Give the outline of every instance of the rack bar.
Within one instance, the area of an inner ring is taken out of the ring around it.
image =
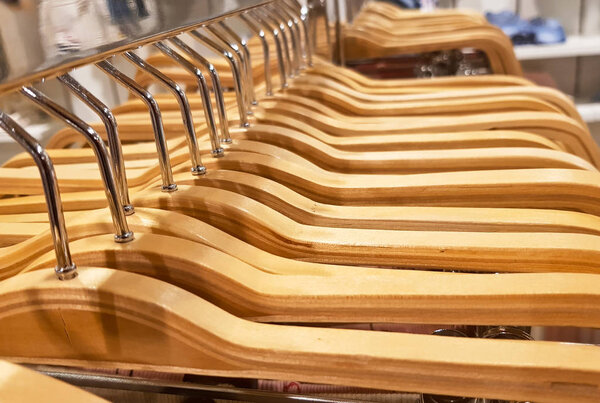
[[[74,2],[70,3],[33,0],[10,5],[0,1],[0,15],[5,23],[0,24],[0,94],[14,90],[33,81],[43,78],[50,78],[67,72],[75,67],[100,61],[112,55],[163,39],[245,10],[270,3],[275,0],[238,0],[231,2],[220,0],[137,0],[133,2]]]

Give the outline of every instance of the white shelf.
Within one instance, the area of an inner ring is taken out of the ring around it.
[[[577,104],[577,109],[580,114],[585,122],[589,123],[600,122],[600,101],[595,103],[589,103]]]
[[[600,35],[594,35],[592,36],[570,36],[565,43],[549,45],[529,45],[515,46],[514,48],[516,55],[519,60],[528,60],[545,59],[600,55]]]

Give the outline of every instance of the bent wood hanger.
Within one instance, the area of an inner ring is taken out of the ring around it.
[[[568,323],[596,327],[600,322],[600,310],[596,309],[600,295],[597,290],[600,280],[599,275],[535,274],[514,274],[490,276],[373,269],[357,269],[342,267],[329,267],[331,275],[318,275],[268,273],[211,247],[174,237],[137,232],[136,242],[127,247],[117,246],[104,235],[86,238],[71,243],[73,256],[81,266],[112,268],[132,272],[159,279],[191,292],[240,317],[266,322],[343,323],[417,323],[496,324],[500,319],[503,324],[565,324],[561,316],[571,317]],[[52,266],[55,257],[47,254],[35,260],[24,271],[38,270]],[[500,310],[507,313],[499,317],[495,314]],[[552,299],[551,307],[546,301]]]
[[[320,227],[312,225],[301,224],[259,202],[235,193],[215,188],[209,191],[199,186],[186,187],[172,195],[153,191],[131,196],[135,206],[170,209],[198,218],[264,250],[285,257],[323,263],[376,265],[380,266],[485,271],[547,271],[598,272],[597,262],[600,246],[597,236],[583,234],[555,233],[514,233],[399,231]]]
[[[537,232],[574,233],[600,235],[600,226],[596,217],[580,213],[529,209],[481,209],[417,207],[389,208],[395,215],[388,213],[387,218],[381,208],[374,207],[370,216],[363,212],[370,212],[367,208],[355,207],[340,209],[348,214],[355,214],[361,217],[352,226],[343,222],[350,219],[340,214],[328,216],[326,211],[318,211],[318,204],[312,221],[300,218],[301,214],[286,214],[290,218],[302,224],[335,227],[423,231],[501,232]],[[285,259],[259,249],[197,219],[176,212],[187,212],[191,210],[190,204],[204,202],[195,192],[189,191],[182,196],[155,201],[145,200],[144,205],[170,210],[143,209],[141,215],[130,218],[135,232],[147,232],[170,235],[206,244],[230,254],[264,271],[285,274],[331,274],[335,272],[316,264]],[[43,234],[47,228],[47,214],[28,213],[11,215],[13,220],[21,220],[23,244],[2,250],[2,265],[14,271],[18,270],[39,253],[50,250],[48,234]],[[84,215],[79,212],[68,214],[71,239],[77,239],[107,232],[107,220],[103,211],[89,210]],[[15,225],[14,221],[2,225],[3,234]],[[35,248],[36,254],[30,254]],[[196,217],[201,215],[192,212]]]
[[[597,400],[600,375],[600,352],[592,346],[512,340],[466,339],[433,336],[272,325],[249,322],[234,316],[190,293],[149,277],[106,269],[84,268],[76,279],[64,282],[55,280],[53,271],[42,270],[17,276],[0,283],[0,355],[18,362],[47,362],[64,365],[142,369],[206,375],[274,379],[296,379],[300,381],[334,384],[350,384],[363,387],[396,390],[486,396],[505,399],[554,401],[573,399],[584,403]],[[524,369],[528,377],[521,376]]]
[[[0,361],[0,377],[2,381],[0,388],[0,400],[7,402],[38,403],[42,401],[50,403],[106,403],[107,401],[81,389],[75,387],[48,376],[45,376],[34,371],[5,361]]]
[[[341,114],[318,102],[301,97],[288,97],[264,100],[253,114],[258,121],[268,121],[270,114],[274,112],[304,120],[309,124],[327,133],[343,137],[369,134],[378,136],[387,134],[444,132],[499,129],[510,130],[521,130],[541,134],[562,145],[569,151],[593,163],[597,166],[600,162],[600,151],[587,130],[574,120],[556,113],[538,112],[520,112],[480,114],[465,116],[460,118],[439,116],[417,117],[357,117]]]

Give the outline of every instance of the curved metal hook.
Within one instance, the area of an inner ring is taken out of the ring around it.
[[[68,280],[77,277],[77,267],[73,262],[71,256],[61,200],[56,176],[52,162],[44,148],[28,133],[9,116],[0,110],[0,127],[6,131],[25,151],[31,155],[40,173],[49,216],[49,221],[57,263],[55,270],[57,277],[61,280]]]
[[[40,91],[32,87],[22,87],[21,92],[25,96],[46,111],[62,120],[84,136],[92,148],[96,156],[100,170],[101,176],[104,183],[108,203],[116,233],[114,237],[116,242],[128,242],[134,239],[134,235],[129,229],[123,209],[121,207],[121,197],[112,168],[108,152],[101,137],[88,125],[82,120],[51,100]]]
[[[96,63],[96,66],[143,101],[148,107],[151,118],[155,138],[162,181],[162,191],[168,192],[177,191],[177,186],[174,181],[166,139],[161,113],[158,104],[152,95],[135,81],[120,71],[106,60]]]
[[[267,97],[272,95],[272,80],[271,75],[270,56],[270,52],[268,42],[267,43],[265,32],[257,25],[252,20],[247,14],[241,13],[239,17],[254,34],[258,36],[261,42],[263,50],[263,60],[265,80],[266,92]]]
[[[157,69],[132,52],[124,52],[125,58],[135,66],[148,73],[155,78],[172,92],[176,99],[180,107],[181,115],[186,134],[190,157],[192,164],[191,172],[195,175],[203,174],[206,170],[201,161],[200,152],[198,147],[194,124],[190,106],[184,90],[174,81],[165,75]]]
[[[225,47],[220,45],[205,35],[195,30],[188,32],[193,38],[201,42],[214,51],[221,54],[225,57],[229,64],[233,74],[237,102],[240,120],[240,126],[245,127],[249,126],[247,108],[246,101],[247,103],[247,97],[242,84],[242,78],[239,65],[232,52],[228,51]]]
[[[121,142],[119,138],[116,119],[109,108],[71,76],[68,73],[57,77],[58,81],[64,85],[76,96],[96,113],[104,123],[107,134],[112,165],[115,176],[120,186],[121,204],[123,208],[125,215],[130,215],[134,213],[134,208],[130,201],[126,174],[122,152]]]
[[[221,133],[221,141],[225,143],[230,143],[232,142],[229,131],[229,124],[223,95],[224,93],[217,70],[210,61],[205,58],[180,39],[176,37],[173,37],[168,40],[180,49],[194,60],[198,62],[206,68],[210,73],[213,86],[215,101],[219,118]],[[208,87],[206,87],[206,91],[208,92]],[[206,84],[205,79],[203,84]]]
[[[203,101],[202,103],[212,148],[211,153],[215,156],[222,156],[224,151],[220,144],[215,120],[210,99],[208,86],[205,78],[201,71],[181,55],[167,45],[161,42],[159,42],[154,44],[155,47],[182,66],[186,70],[193,74],[197,78],[199,91]],[[195,149],[197,150],[197,145],[195,145]],[[205,173],[205,168],[202,173]]]

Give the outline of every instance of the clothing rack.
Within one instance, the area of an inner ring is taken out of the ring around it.
[[[98,18],[107,24],[107,28],[99,37],[79,38],[81,42],[69,48],[41,49],[48,33],[43,26],[37,27],[29,25],[12,24],[0,24],[0,94],[12,91],[32,81],[51,78],[77,67],[100,61],[116,53],[133,49],[177,34],[249,9],[270,3],[275,0],[238,0],[234,1],[212,0],[172,0],[167,3],[155,2],[151,24],[146,24],[145,17],[134,13],[119,17],[114,11],[96,9]],[[41,0],[35,0],[32,6],[9,6],[0,3],[3,21],[18,21],[39,22],[50,7],[57,7],[55,11],[60,12],[59,6],[53,6]],[[75,28],[84,29],[85,20],[68,21]],[[27,42],[24,47],[16,45],[23,41],[23,32],[27,32]],[[28,55],[23,55],[24,48]]]
[[[55,43],[51,46],[43,45],[53,33],[40,22],[52,6],[60,12],[60,2],[56,7],[42,0],[35,0],[33,5],[23,6],[18,4],[9,6],[0,2],[0,10],[5,21],[19,21],[38,22],[37,27],[33,27],[29,24],[0,24],[0,95],[16,91],[23,86],[36,81],[42,81],[60,76],[79,67],[101,62],[112,55],[123,53],[153,43],[254,8],[264,6],[277,0],[173,0],[167,3],[155,2],[151,23],[145,20],[147,16],[134,13],[119,16],[114,4],[109,3],[106,10],[96,9],[96,17],[107,25],[100,36],[78,38],[68,48],[65,43]],[[254,402],[284,402],[307,401],[323,403],[351,402],[347,399],[325,398],[266,391],[230,386],[218,386],[192,382],[177,382],[94,373],[79,369],[38,365],[28,365],[31,369],[79,387],[106,389],[122,392],[141,392],[157,395],[175,395],[184,398],[221,399]],[[70,20],[69,24],[75,29],[84,29],[85,20]],[[325,0],[316,1],[324,5]],[[88,101],[94,95],[88,94]],[[27,51],[27,58],[22,54]]]

